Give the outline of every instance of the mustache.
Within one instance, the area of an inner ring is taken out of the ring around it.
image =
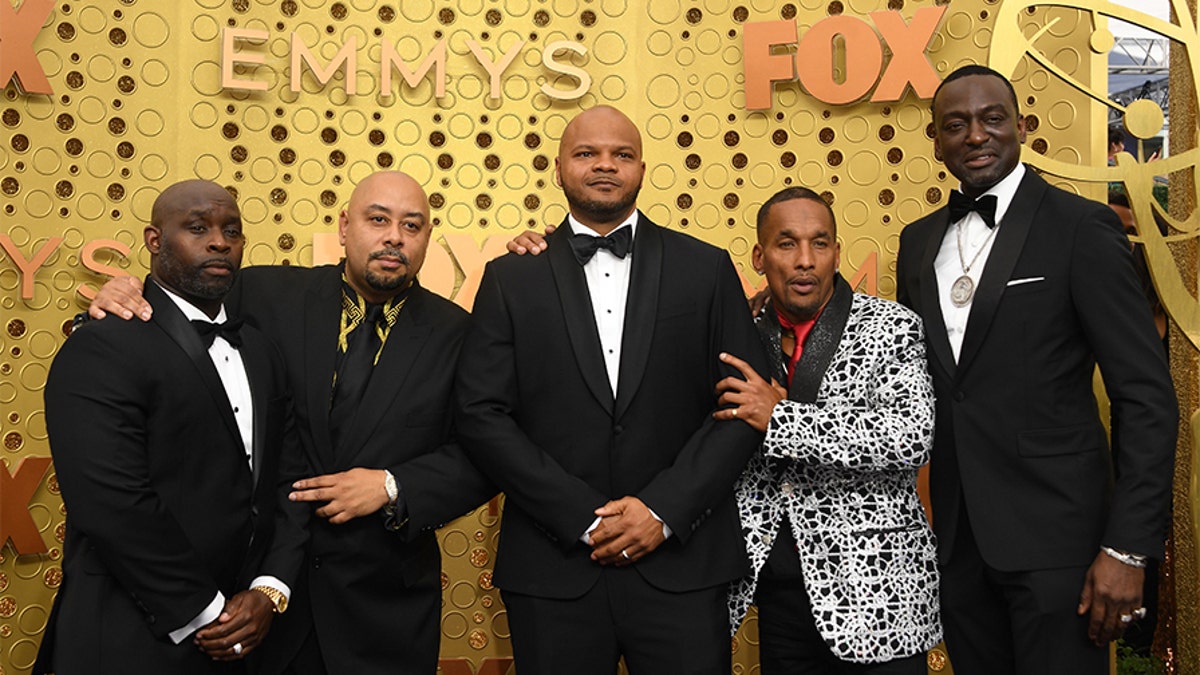
[[[374,260],[385,257],[395,258],[405,265],[408,265],[410,261],[405,253],[399,249],[391,248],[386,248],[371,253],[369,256],[368,261]]]

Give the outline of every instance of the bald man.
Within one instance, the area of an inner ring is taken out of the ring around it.
[[[716,382],[737,372],[719,362],[721,352],[745,354],[758,370],[767,368],[763,350],[748,315],[736,273],[726,252],[652,223],[635,207],[644,172],[640,134],[627,116],[610,107],[597,107],[579,115],[565,128],[554,172],[570,211],[540,256],[504,256],[486,266],[459,368],[460,439],[475,461],[507,494],[494,579],[506,602],[517,668],[523,675],[614,674],[621,656],[632,675],[659,673],[717,674],[731,671],[726,590],[728,582],[749,572],[732,487],[763,435],[743,423],[714,421]]]
[[[156,310],[153,322],[97,321],[80,329],[65,343],[52,364],[45,392],[47,431],[64,502],[70,513],[65,542],[64,576],[33,673],[232,675],[245,672],[243,659],[257,648],[272,621],[270,596],[286,593],[286,586],[263,574],[275,513],[274,487],[284,438],[285,370],[269,340],[260,332],[228,320],[223,300],[238,274],[244,242],[239,212],[228,192],[212,182],[192,180],[167,187],[156,200],[143,239],[151,257],[147,299]],[[210,637],[199,651],[193,643],[201,634]]]
[[[412,178],[400,172],[378,172],[356,187],[339,220],[339,239],[346,252],[343,264],[307,269],[293,266],[248,268],[227,297],[230,309],[267,333],[283,352],[293,393],[298,442],[280,488],[285,516],[279,528],[288,543],[267,559],[268,568],[293,588],[290,606],[278,617],[261,651],[262,673],[303,675],[328,673],[432,675],[436,671],[441,597],[440,560],[434,529],[485,501],[494,491],[450,438],[453,370],[467,325],[467,313],[416,283],[432,233],[427,196]],[[107,284],[95,306],[131,316],[146,310],[123,282]]]

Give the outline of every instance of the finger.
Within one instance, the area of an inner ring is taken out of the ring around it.
[[[747,382],[740,378],[731,376],[724,378],[718,382],[716,390],[717,394],[728,392],[741,392],[746,390],[749,386]]]
[[[736,368],[743,376],[747,382],[752,382],[760,379],[756,371],[741,359],[731,354],[725,353],[721,353],[719,357],[721,361]]]
[[[293,483],[293,488],[300,490],[324,487],[332,487],[338,485],[340,474],[326,474],[299,480]]]
[[[325,501],[329,501],[334,498],[327,491],[322,489],[313,488],[311,489],[299,490],[291,492],[288,496],[290,501],[304,502]]]

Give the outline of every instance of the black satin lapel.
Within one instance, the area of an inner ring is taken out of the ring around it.
[[[813,326],[804,343],[800,360],[796,365],[789,391],[789,399],[801,402],[810,403],[816,402],[821,383],[841,340],[849,316],[853,298],[853,291],[841,276],[837,274],[833,294]]]
[[[956,363],[948,337],[938,293],[939,286],[935,268],[936,258],[950,223],[948,208],[944,207],[935,213],[938,221],[930,237],[924,242],[926,249],[922,253],[919,272],[921,312],[927,337],[927,343],[930,347],[931,351],[943,370],[953,376],[956,370]]]
[[[321,463],[318,469],[324,470],[329,467],[334,455],[329,428],[329,413],[331,405],[338,332],[341,313],[340,266],[331,270],[310,287],[304,302],[303,330],[306,392],[305,392],[311,425],[310,432],[318,454],[313,459]]]
[[[162,328],[184,351],[195,365],[205,386],[216,403],[222,420],[237,442],[237,447],[243,447],[242,438],[231,407],[227,393],[209,353],[202,343],[196,330],[175,304],[155,282],[147,278],[144,285],[144,296],[153,308],[152,320]]]
[[[426,318],[424,289],[415,287],[410,290],[408,299],[389,334],[378,361],[372,371],[358,408],[345,435],[341,446],[335,449],[336,465],[339,470],[352,465],[354,458],[384,419],[393,401],[400,393],[414,364],[426,342],[431,329]],[[389,423],[396,424],[399,420],[391,419]]]
[[[619,419],[634,398],[646,369],[653,337],[660,290],[663,250],[662,234],[658,227],[639,213],[639,218],[633,251],[631,275],[627,297],[621,349],[615,417]]]
[[[546,251],[562,308],[568,334],[580,370],[589,389],[605,409],[612,415],[614,401],[607,373],[586,280],[582,267],[575,257],[568,240],[572,233],[569,223],[564,222],[548,239],[548,247]]]
[[[253,415],[252,425],[251,464],[254,490],[258,488],[267,429],[269,399],[272,377],[270,366],[270,356],[265,349],[265,345],[255,338],[244,339],[245,344],[240,351],[250,387]]]
[[[989,328],[1017,261],[1023,249],[1035,213],[1047,190],[1047,183],[1028,168],[1013,199],[1003,218],[993,246],[988,256],[971,306],[959,360],[959,373],[964,372],[978,351]]]
[[[781,341],[782,336],[781,329],[776,313],[769,300],[755,320],[755,325],[764,348],[768,356],[768,361],[772,371],[770,375],[777,382],[782,383],[787,381],[786,369]]]

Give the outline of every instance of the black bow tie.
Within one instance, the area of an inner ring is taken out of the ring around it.
[[[581,265],[586,264],[595,254],[601,248],[609,250],[614,256],[624,259],[633,249],[632,227],[621,227],[605,236],[594,236],[586,234],[575,234],[570,241],[571,247],[577,259]]]
[[[979,214],[989,228],[995,228],[996,224],[995,217],[997,199],[995,195],[984,195],[975,200],[956,190],[950,192],[949,207],[950,222],[957,222],[973,211]]]
[[[201,320],[190,321],[197,331],[206,349],[211,347],[215,338],[219,335],[236,348],[241,348],[243,341],[240,332],[243,323],[242,319],[233,319],[220,324]]]

